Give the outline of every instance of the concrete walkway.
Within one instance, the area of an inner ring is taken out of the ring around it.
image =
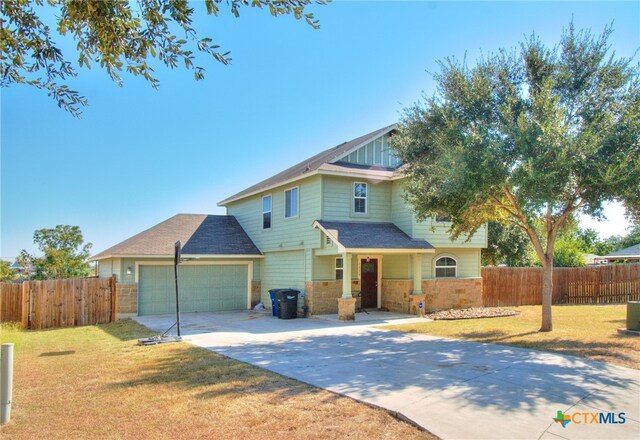
[[[373,326],[384,322],[403,323],[402,316],[383,314],[347,324],[314,319],[278,320],[265,313],[250,312],[182,314],[183,334],[193,344],[310,384],[399,413],[444,439],[640,439],[640,371],[569,356],[516,348],[380,330]],[[135,317],[139,322],[156,331],[164,331],[175,321],[173,316]],[[590,413],[616,413],[615,421],[621,421],[618,413],[624,413],[625,423],[578,423],[593,420]],[[559,411],[570,415],[581,412],[565,427],[553,421]]]

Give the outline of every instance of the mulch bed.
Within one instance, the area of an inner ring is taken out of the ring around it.
[[[447,320],[470,319],[502,317],[519,315],[521,313],[514,310],[496,307],[485,308],[481,307],[474,308],[442,310],[426,314],[426,317],[435,320]]]

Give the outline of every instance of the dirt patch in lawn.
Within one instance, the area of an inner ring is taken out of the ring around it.
[[[2,342],[15,342],[14,390],[12,421],[0,429],[1,439],[83,439],[90,438],[113,439],[167,438],[176,439],[211,438],[261,439],[265,438],[310,439],[342,438],[365,439],[373,438],[432,439],[436,437],[394,418],[386,412],[354,401],[184,343],[145,347],[135,346],[136,338],[151,336],[145,328],[132,321],[120,321],[105,325],[41,331],[23,331],[7,326],[0,328]]]
[[[429,313],[425,317],[435,320],[450,320],[469,319],[488,318],[499,317],[514,316],[519,314],[519,312],[511,309],[492,307],[476,307],[472,308],[443,310]]]

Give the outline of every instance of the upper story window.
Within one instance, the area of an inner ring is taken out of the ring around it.
[[[435,218],[436,222],[450,222],[451,220],[451,218],[447,216],[437,215]]]
[[[292,218],[298,216],[299,208],[299,187],[295,187],[285,191],[285,218]]]
[[[367,183],[357,182],[354,185],[354,213],[363,214],[367,214],[367,201],[368,187]]]
[[[272,211],[272,197],[273,196],[269,195],[262,198],[262,229],[271,229]]]
[[[335,259],[335,276],[336,280],[342,280],[344,276],[344,273],[343,258],[340,258],[340,257]]]
[[[454,258],[450,257],[442,257],[437,259],[435,263],[435,274],[436,278],[453,277],[457,277],[457,262]]]

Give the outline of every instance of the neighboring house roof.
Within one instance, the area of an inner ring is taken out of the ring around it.
[[[589,265],[595,264],[604,257],[595,254],[585,253],[584,252],[583,256],[585,260],[585,263]]]
[[[179,240],[183,243],[182,255],[193,255],[211,256],[250,255],[260,256],[261,253],[233,216],[192,214],[178,214],[92,257],[91,261],[114,257],[166,257],[174,255],[175,242]]]
[[[418,253],[434,252],[434,247],[424,239],[414,239],[407,235],[394,224],[390,223],[350,221],[332,221],[318,220],[314,222],[313,226],[320,229],[336,243],[342,252],[353,250],[368,249],[401,250],[406,251],[408,249],[414,250]]]
[[[396,124],[393,124],[326,150],[248,188],[218,203],[218,205],[223,206],[228,203],[266,190],[282,184],[315,174],[323,170],[330,172],[334,172],[375,171],[382,177],[390,177],[394,174],[394,170],[380,166],[360,166],[343,163],[338,162],[343,158],[355,150],[373,140],[395,129]]]
[[[640,258],[640,244],[636,244],[627,248],[619,250],[608,255],[602,257],[602,258],[611,259]]]

